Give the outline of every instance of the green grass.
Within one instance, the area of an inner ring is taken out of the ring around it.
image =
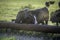
[[[10,36],[12,37],[0,37],[0,40],[16,40],[14,36]]]
[[[0,0],[0,20],[4,20],[11,21],[11,19],[15,19],[17,14],[19,10],[21,10],[22,5],[23,6],[27,6],[26,5],[30,4],[36,9],[37,8],[41,8],[45,6],[44,4],[46,1],[50,1],[48,0]],[[56,4],[60,1],[58,0],[54,0],[55,2],[56,3],[52,5],[49,7],[49,11],[51,14],[51,12],[56,10],[57,8],[58,10],[58,5]]]

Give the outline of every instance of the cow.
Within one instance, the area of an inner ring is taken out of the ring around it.
[[[56,11],[51,13],[51,16],[50,20],[52,23],[56,23],[57,27],[59,25],[60,21],[60,9],[56,10]]]
[[[21,23],[26,24],[34,24],[34,19],[33,15],[32,15],[30,10],[27,8],[24,9],[18,12],[15,22],[16,23],[20,23],[23,24]]]
[[[51,13],[51,17],[50,20],[52,23],[56,23],[57,27],[59,25],[60,21],[60,9],[57,9],[59,10],[57,10]],[[60,8],[60,2],[58,2],[58,4],[59,8]]]
[[[45,20],[45,24],[48,24],[49,17],[49,13],[48,8],[50,4],[48,3],[50,2],[47,2],[45,3],[46,7],[41,8],[32,10],[26,9],[19,12],[18,12],[15,23],[24,23],[25,22],[26,23],[27,21],[27,24],[32,23],[33,24],[37,24],[42,23],[43,25]]]
[[[37,21],[36,23],[38,24],[42,23],[41,24],[48,24],[49,17],[49,13],[48,9],[49,5],[49,2],[47,2],[45,3],[46,7],[35,9],[32,11],[32,13],[35,17]],[[45,20],[45,23],[44,22]]]
[[[49,17],[49,12],[47,8],[45,6],[44,8],[40,8],[40,9],[33,10],[32,14],[35,15],[38,25],[40,23],[44,24],[44,20],[45,21],[47,25]]]

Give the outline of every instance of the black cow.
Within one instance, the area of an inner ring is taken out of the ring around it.
[[[47,8],[45,6],[44,8],[40,8],[40,9],[33,10],[32,14],[36,16],[36,21],[37,19],[38,25],[40,23],[44,24],[44,20],[46,25],[47,23],[48,25],[49,16],[49,12]]]
[[[56,23],[57,27],[59,25],[60,21],[60,9],[57,10],[51,14],[51,16],[50,20],[54,23]],[[60,6],[60,1],[58,4],[59,8]]]
[[[57,26],[58,26],[58,25],[60,22],[60,9],[57,10],[51,14],[51,18],[50,19],[52,22],[53,24],[55,22]]]
[[[31,10],[30,12],[28,8],[25,9],[20,11],[19,11],[16,18],[15,23],[19,23],[30,24],[34,24],[34,18],[32,14],[31,15]]]
[[[48,24],[49,17],[49,13],[48,9],[49,5],[49,2],[47,2],[45,3],[46,7],[41,8],[33,10],[32,13],[34,15],[35,15],[38,25],[39,23],[46,24]],[[45,23],[44,22],[45,20]]]
[[[32,23],[34,24],[35,22],[35,24],[38,23],[39,24],[40,23],[44,24],[44,20],[46,25],[47,23],[48,25],[49,16],[49,12],[47,7],[49,7],[49,2],[47,2],[45,3],[46,7],[33,10],[29,11],[31,10],[27,11],[29,10],[23,10],[18,13],[17,17],[15,22],[18,23],[29,23],[27,24]],[[36,21],[37,21],[38,22],[36,22]]]

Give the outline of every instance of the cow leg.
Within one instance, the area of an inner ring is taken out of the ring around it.
[[[44,25],[44,21],[43,20],[42,25]]]
[[[16,19],[15,22],[15,23],[19,23],[20,21],[20,19]]]
[[[57,28],[58,26],[58,22],[56,22]]]
[[[44,22],[46,23],[44,24],[48,24],[48,20]]]

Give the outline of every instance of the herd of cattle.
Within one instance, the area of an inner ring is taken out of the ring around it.
[[[41,24],[39,23],[44,24],[48,24],[49,18],[49,13],[48,6],[49,8],[50,4],[54,4],[54,1],[49,1],[51,2],[47,2],[45,3],[46,7],[38,9],[31,10],[28,8],[26,8],[18,12],[15,22],[16,23],[17,23],[24,24],[22,23],[29,24]],[[57,10],[53,12],[52,12],[50,16],[51,16],[50,19],[50,21],[54,22],[52,23],[56,22],[57,27],[59,22],[60,24],[60,9],[59,10],[58,8],[58,10]],[[60,3],[59,1],[58,4],[59,7],[60,8]]]

